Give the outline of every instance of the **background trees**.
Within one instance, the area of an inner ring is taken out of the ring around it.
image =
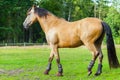
[[[113,32],[114,39],[117,40],[117,43],[120,43],[120,8],[119,4],[120,4],[119,0],[0,0],[0,42],[3,43],[11,43],[30,42],[45,42],[45,39],[44,34],[39,26],[39,24],[37,23],[31,26],[29,30],[24,30],[23,26],[22,24],[26,16],[26,13],[28,9],[29,8],[34,4],[36,4],[48,10],[57,16],[60,17],[64,18],[69,21],[73,21],[81,19],[87,17],[96,17],[101,19],[108,23],[111,27]]]
[[[24,31],[22,25],[22,23],[24,19],[27,8],[29,8],[33,3],[33,2],[26,0],[1,0],[0,3],[0,42],[21,42],[25,41],[23,39],[24,35],[23,37]]]

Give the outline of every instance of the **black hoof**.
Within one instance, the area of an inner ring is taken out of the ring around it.
[[[98,69],[96,73],[95,72],[95,76],[99,76],[102,72],[102,64],[99,64],[98,67]]]
[[[95,76],[99,76],[101,73],[102,72],[99,72],[95,73]]]
[[[92,73],[92,71],[89,71],[88,74],[89,77]]]
[[[45,75],[49,75],[49,71],[47,69],[44,73]]]

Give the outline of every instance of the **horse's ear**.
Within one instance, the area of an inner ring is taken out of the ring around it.
[[[37,6],[35,4],[31,7],[33,8],[36,8]]]

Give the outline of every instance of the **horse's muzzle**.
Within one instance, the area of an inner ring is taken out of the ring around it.
[[[29,28],[29,24],[23,23],[24,28],[27,29]]]

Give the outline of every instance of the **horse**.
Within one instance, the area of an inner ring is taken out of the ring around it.
[[[111,30],[109,25],[105,22],[97,18],[89,17],[77,21],[71,22],[69,22],[62,18],[60,18],[56,16],[49,11],[43,8],[38,7],[36,6],[32,6],[27,12],[27,16],[24,22],[23,23],[24,28],[27,29],[35,22],[37,21],[40,23],[41,27],[45,34],[47,42],[49,45],[51,49],[50,55],[48,60],[48,64],[46,69],[44,73],[44,74],[48,75],[51,69],[52,63],[52,61],[54,57],[56,58],[56,62],[58,67],[58,71],[56,75],[59,76],[63,76],[63,70],[62,65],[60,61],[60,58],[58,49],[61,48],[74,48],[83,45],[87,47],[88,49],[92,54],[92,58],[88,66],[88,76],[90,76],[92,72],[92,69],[94,65],[97,58],[98,56],[98,66],[97,70],[95,74],[97,76],[101,74],[102,72],[102,66],[103,54],[101,48],[102,43],[105,33],[106,35],[106,41],[107,45],[108,59],[110,68],[118,68],[119,66],[119,62],[117,57],[114,43]]]

